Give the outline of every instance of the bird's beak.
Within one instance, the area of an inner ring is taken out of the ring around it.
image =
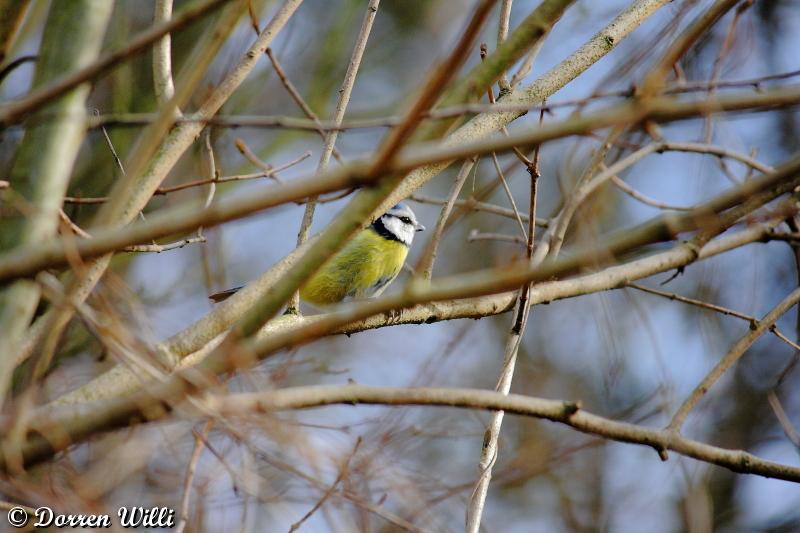
[[[418,232],[423,231],[427,228],[421,224],[417,223],[415,226],[415,230]]]

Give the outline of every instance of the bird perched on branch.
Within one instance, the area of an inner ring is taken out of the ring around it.
[[[412,210],[405,203],[399,203],[375,220],[371,225],[362,230],[337,253],[332,256],[300,289],[300,297],[308,303],[319,306],[334,304],[350,298],[357,299],[379,296],[397,276],[402,268],[416,232],[426,229],[417,220]],[[213,301],[217,302],[225,299],[242,287],[238,287],[209,296]]]

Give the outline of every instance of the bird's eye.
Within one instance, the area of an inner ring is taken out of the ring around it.
[[[402,216],[404,217],[400,217],[400,219],[403,223],[407,224],[411,224],[412,222],[410,218],[408,217]]]

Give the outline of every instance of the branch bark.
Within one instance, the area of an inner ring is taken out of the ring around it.
[[[741,450],[725,449],[675,435],[670,432],[613,420],[590,413],[582,409],[580,402],[551,400],[515,394],[506,395],[498,392],[475,389],[443,388],[405,388],[373,387],[361,385],[316,386],[294,387],[275,391],[207,397],[204,404],[219,416],[240,416],[254,413],[293,410],[338,404],[355,405],[405,405],[438,406],[496,411],[548,420],[566,425],[578,431],[611,440],[651,447],[657,452],[671,450],[685,456],[726,468],[731,471],[796,482],[800,482],[800,467],[777,463],[763,459]]]
[[[140,213],[168,173],[188,147],[192,144],[204,127],[202,122],[183,123],[169,130],[173,122],[173,112],[186,102],[209,64],[234,28],[245,6],[240,1],[224,12],[204,50],[194,56],[194,60],[186,66],[176,96],[160,109],[160,119],[142,134],[129,159],[128,173],[116,183],[108,198],[95,217],[91,229],[121,227],[133,220]],[[235,91],[250,72],[264,52],[299,6],[302,0],[285,0],[265,29],[245,55],[220,84],[206,99],[195,113],[197,117],[212,117]],[[51,309],[38,320],[32,329],[33,339],[26,345],[36,353],[36,357],[44,361],[52,359],[59,337],[72,316],[72,308]],[[68,284],[69,298],[81,301],[85,299],[105,272],[112,256],[108,254],[93,261],[87,265],[80,278],[73,278]]]
[[[165,104],[175,95],[175,89],[172,74],[171,41],[171,34],[167,34],[153,44],[153,77],[156,102],[161,105]],[[154,14],[154,23],[158,25],[170,20],[172,14],[173,0],[156,0]],[[175,116],[180,116],[180,112],[178,109]]]
[[[687,417],[705,395],[713,384],[717,382],[721,376],[743,356],[753,343],[771,328],[780,317],[800,302],[800,287],[787,296],[749,331],[737,341],[734,345],[703,379],[690,394],[675,413],[667,429],[671,431],[679,432]]]
[[[239,343],[224,342],[212,349],[211,354],[191,366],[175,372],[165,380],[129,396],[104,400],[101,405],[91,404],[91,411],[86,411],[78,407],[63,418],[45,428],[39,427],[40,433],[29,438],[20,446],[15,442],[8,442],[3,448],[2,464],[20,467],[30,461],[43,459],[62,447],[81,441],[96,433],[125,425],[133,418],[144,416],[147,420],[165,416],[171,405],[213,385],[221,373],[249,367],[260,359],[287,347],[304,344],[358,320],[427,302],[494,294],[537,281],[566,275],[582,267],[597,264],[599,258],[610,258],[648,243],[658,242],[693,228],[702,220],[706,221],[697,236],[680,246],[688,261],[696,260],[703,246],[712,238],[740,218],[790,190],[800,181],[800,160],[794,160],[769,176],[749,181],[722,194],[692,211],[669,217],[661,217],[625,232],[623,237],[612,236],[597,248],[562,254],[561,258],[532,268],[527,264],[515,268],[493,269],[441,280],[436,285],[422,288],[417,284],[410,284],[403,293],[367,302],[355,308],[328,315],[319,320],[283,334],[274,334],[262,339],[255,337]],[[69,439],[52,442],[40,435],[51,435],[57,430]],[[243,324],[245,335],[256,322]],[[234,338],[244,338],[241,333]]]
[[[54,79],[51,84],[40,88],[23,98],[6,105],[0,106],[0,124],[7,126],[16,123],[28,114],[39,109],[65,93],[84,83],[95,79],[119,63],[145,50],[161,37],[182,27],[220,7],[231,0],[208,0],[207,2],[188,8],[169,22],[142,32],[132,39],[125,48],[105,54],[72,74],[65,75]]]
[[[529,305],[535,305],[621,287],[629,282],[690,264],[696,260],[705,259],[751,243],[762,241],[781,219],[757,225],[731,235],[714,240],[700,250],[698,255],[689,244],[680,244],[667,251],[605,269],[599,272],[560,281],[543,282],[533,285],[528,297]],[[466,318],[477,319],[507,312],[513,308],[517,298],[516,292],[502,292],[488,296],[424,303],[401,309],[373,314],[365,318],[353,320],[330,330],[330,334],[351,334],[367,330],[404,324],[423,324]],[[61,405],[104,399],[131,393],[141,387],[141,380],[128,369],[120,366],[113,369],[80,388],[58,399],[55,403]],[[271,337],[285,334],[300,337],[299,329],[333,318],[329,314],[308,316],[285,315],[269,322],[257,334],[255,341],[261,342]],[[222,340],[221,334],[201,349],[182,358],[179,368],[201,362]]]
[[[373,24],[377,14],[380,0],[370,0],[362,24],[342,85],[339,91],[339,97],[333,119],[334,125],[340,125],[344,119],[361,62]],[[301,224],[297,238],[297,247],[302,246],[308,239],[317,203],[317,196],[312,196],[306,203]],[[335,129],[330,131],[325,135],[323,149],[318,166],[318,171],[323,171],[327,168],[334,150],[339,131]],[[299,292],[295,292],[288,306],[289,312],[299,312]]]
[[[5,251],[28,245],[34,246],[55,236],[60,218],[61,203],[69,182],[69,178],[86,130],[81,121],[75,121],[73,117],[85,114],[85,103],[90,91],[90,84],[82,84],[49,105],[42,111],[50,115],[49,120],[29,123],[9,180],[12,187],[19,196],[16,203],[17,211],[0,225],[0,249]],[[45,25],[33,87],[42,87],[65,72],[74,72],[93,62],[98,55],[113,6],[102,0],[78,0],[52,5]],[[23,335],[34,313],[39,300],[39,288],[34,282],[23,280],[0,290],[0,370],[0,407],[6,394],[14,366],[15,355],[23,340]]]
[[[714,112],[752,110],[800,104],[800,87],[791,86],[752,94],[722,96],[712,103],[704,100],[678,101],[668,97],[650,99],[646,104],[630,103],[612,106],[594,113],[523,129],[509,136],[450,146],[441,146],[438,142],[405,149],[384,172],[401,173],[446,161],[488,153],[509,151],[513,147],[529,147],[571,135],[579,135],[618,124],[649,120],[657,122],[677,121]],[[322,193],[373,183],[375,178],[367,176],[368,161],[358,161],[321,174],[295,180],[291,184],[279,185],[249,196],[200,209],[194,204],[171,208],[169,212],[155,213],[148,217],[148,221],[120,229],[99,229],[93,232],[94,240],[77,243],[77,251],[84,259],[98,256],[131,244],[143,243],[174,233],[192,230],[201,225],[208,227],[251,214],[263,209]],[[27,247],[0,255],[0,281],[31,275],[40,269],[66,265],[65,242],[54,240],[35,247]],[[294,252],[258,280],[258,285],[266,287],[267,281],[290,264],[296,256]],[[241,304],[227,306],[223,303],[216,310],[225,309],[227,315]],[[247,287],[225,302],[231,302],[249,291]]]

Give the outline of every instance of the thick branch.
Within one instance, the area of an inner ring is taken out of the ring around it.
[[[231,0],[209,0],[204,3],[190,7],[168,22],[144,31],[132,39],[125,48],[105,54],[96,61],[73,73],[65,75],[52,83],[35,91],[24,98],[0,107],[0,124],[9,125],[17,122],[27,114],[40,108],[49,102],[83,83],[94,79],[106,72],[117,64],[141,52],[165,35],[185,26],[201,17],[222,6]]]
[[[248,341],[237,345],[223,344],[212,349],[211,354],[195,364],[177,372],[161,383],[155,383],[147,390],[122,398],[105,400],[102,406],[96,406],[89,412],[74,413],[58,423],[69,433],[72,440],[65,444],[84,439],[96,432],[115,428],[134,417],[144,415],[148,418],[165,416],[164,407],[213,384],[218,374],[251,366],[259,359],[284,348],[309,342],[357,320],[426,302],[494,294],[528,283],[565,275],[581,267],[595,264],[598,258],[609,257],[664,238],[665,232],[669,233],[698,218],[700,213],[707,213],[710,206],[723,207],[739,195],[728,192],[689,213],[640,226],[649,231],[628,231],[630,236],[622,239],[612,237],[598,248],[563,255],[561,259],[532,268],[527,263],[521,268],[494,269],[441,280],[434,286],[423,288],[412,284],[403,293],[367,302],[355,308],[328,315],[290,331]],[[767,202],[787,187],[792,188],[797,180],[784,179],[767,191],[749,194],[742,205],[716,217],[719,221],[689,242],[679,245],[685,261],[694,261],[708,238],[736,220]],[[45,457],[53,452],[53,446],[43,439],[34,436],[23,446],[21,461]],[[741,191],[748,188],[749,183],[765,183],[764,179],[746,183],[736,188]],[[779,177],[790,169],[799,170],[789,165],[771,177]]]
[[[370,0],[348,66],[343,83],[339,91],[339,96],[333,119],[334,124],[339,125],[343,121],[350,99],[361,62],[374,21],[376,17],[379,5],[379,0]],[[308,239],[317,203],[317,197],[313,196],[306,203],[301,224],[297,238],[297,247],[303,245]],[[338,130],[331,130],[325,135],[323,149],[318,166],[318,170],[322,171],[327,168],[338,137]],[[295,292],[288,307],[291,312],[297,312],[299,308],[299,293]]]
[[[175,89],[172,74],[171,43],[171,36],[167,34],[153,44],[153,68],[154,90],[157,104],[162,105],[169,101],[175,95]],[[154,14],[154,22],[157,26],[170,19],[172,15],[173,0],[156,0]],[[175,113],[179,116],[179,112]]]
[[[638,260],[607,268],[599,272],[561,281],[545,282],[533,285],[528,295],[529,306],[621,287],[632,281],[648,277],[658,273],[685,266],[696,260],[702,260],[754,242],[762,241],[780,220],[766,224],[756,225],[732,235],[714,240],[700,250],[699,256],[689,245],[681,244],[668,251],[651,255]],[[389,312],[382,312],[360,319],[351,321],[340,327],[331,330],[331,334],[351,334],[367,330],[405,324],[427,324],[441,321],[467,318],[476,319],[503,313],[511,310],[517,298],[515,292],[503,292],[483,297],[425,303]],[[80,388],[59,399],[56,403],[66,404],[112,397],[133,392],[141,386],[141,380],[124,367],[117,367]],[[293,334],[302,327],[329,319],[329,314],[302,317],[294,315],[285,315],[268,323],[259,331],[256,340],[261,341],[275,335]],[[198,362],[208,355],[222,338],[218,337],[204,348],[185,357],[181,362],[181,366],[187,366]]]
[[[507,151],[516,146],[526,147],[541,144],[549,140],[579,134],[621,123],[649,119],[661,122],[685,119],[717,111],[730,111],[800,104],[800,87],[788,87],[756,94],[745,94],[720,97],[715,101],[676,101],[671,98],[652,99],[643,105],[623,104],[590,114],[525,129],[506,137],[500,137],[461,145],[445,146],[435,143],[412,147],[404,151],[386,168],[385,172],[402,173],[415,168],[479,154]],[[78,243],[76,251],[83,258],[95,257],[131,244],[145,243],[170,234],[192,230],[201,225],[207,227],[254,213],[260,210],[314,195],[371,183],[371,179],[365,177],[369,162],[359,161],[321,174],[295,180],[289,184],[275,186],[249,196],[199,209],[193,204],[150,215],[147,222],[137,223],[122,229],[99,229],[93,232],[95,238],[89,241]],[[58,240],[0,255],[0,281],[33,274],[40,269],[66,265],[65,242]],[[753,187],[750,181],[745,187]]]
[[[78,86],[51,103],[46,110],[53,118],[37,124],[34,117],[27,129],[10,176],[10,184],[18,195],[17,210],[0,224],[0,250],[4,251],[37,244],[54,237],[59,224],[61,204],[69,182],[70,175],[86,130],[81,121],[71,120],[76,115],[85,114],[85,103],[90,91],[89,83]],[[42,87],[65,72],[75,72],[95,60],[98,55],[113,6],[109,3],[86,0],[76,0],[72,2],[52,4],[44,30],[34,83],[34,87]],[[21,281],[0,290],[0,371],[0,406],[2,404],[14,365],[15,354],[23,340],[24,332],[32,318],[39,300],[39,288],[29,281]]]
[[[170,170],[203,129],[202,122],[183,124],[170,129],[173,123],[173,112],[187,102],[206,69],[235,27],[244,4],[237,3],[223,13],[203,48],[184,69],[175,96],[160,109],[159,120],[143,133],[130,156],[131,164],[127,165],[128,173],[114,185],[107,202],[103,204],[93,221],[91,230],[123,226],[138,216]],[[238,63],[209,95],[194,114],[200,117],[211,117],[226,102],[255,66],[258,60],[299,6],[302,0],[285,0],[263,32]],[[33,328],[34,340],[27,345],[32,350],[36,349],[36,357],[46,361],[52,359],[59,337],[72,315],[72,308],[53,308],[37,321]],[[99,258],[87,265],[80,278],[74,278],[67,284],[70,296],[80,301],[86,298],[107,268],[111,258],[110,254]]]

